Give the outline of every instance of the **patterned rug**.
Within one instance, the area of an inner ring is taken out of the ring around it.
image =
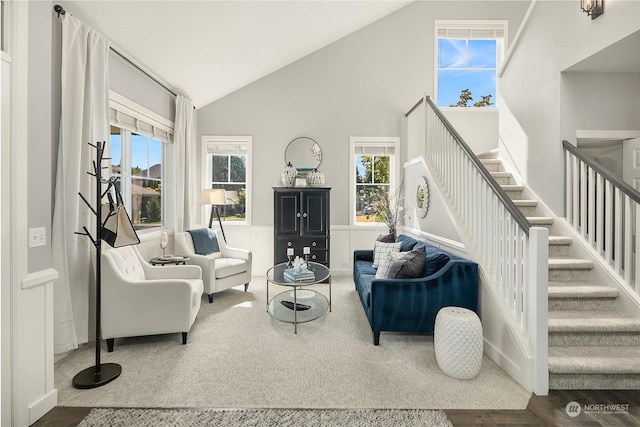
[[[215,426],[234,427],[246,426],[265,427],[295,427],[299,426],[316,427],[368,427],[372,426],[435,427],[453,427],[444,412],[437,410],[302,410],[256,409],[218,410],[177,409],[96,408],[80,423],[79,427],[207,427]]]

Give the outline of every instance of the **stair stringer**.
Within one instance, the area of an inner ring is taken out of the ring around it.
[[[558,217],[533,190],[529,188],[517,171],[511,169],[512,164],[503,160],[499,153],[498,159],[502,161],[504,170],[511,173],[514,181],[524,186],[523,197],[529,199],[535,199],[538,203],[536,210],[543,215],[555,219],[550,228],[549,235],[557,235],[571,237],[574,243],[569,248],[569,257],[590,260],[594,262],[594,266],[591,271],[590,276],[592,283],[610,286],[620,292],[614,307],[619,311],[635,317],[640,317],[640,296],[630,287],[624,281],[615,271],[589,244],[578,231],[574,229],[564,217]]]
[[[485,274],[482,264],[478,263],[479,269],[479,314],[483,327],[484,353],[524,388],[528,391],[533,392],[535,374],[533,352],[531,351],[528,337],[519,331],[519,327],[515,318],[500,302],[501,297],[489,274]],[[480,258],[476,252],[465,229],[458,222],[458,217],[451,209],[447,201],[446,193],[440,180],[431,170],[423,156],[418,159],[431,175],[436,188],[431,188],[430,192],[436,190],[440,193],[444,202],[444,206],[465,248],[467,257],[477,262]],[[425,233],[417,233],[411,229],[415,235],[429,241],[429,235]]]

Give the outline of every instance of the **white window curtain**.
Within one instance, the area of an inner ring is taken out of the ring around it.
[[[193,172],[197,169],[197,162],[194,157],[196,153],[193,128],[194,122],[194,110],[192,100],[177,94],[176,101],[176,113],[174,131],[174,140],[176,152],[176,168],[177,166],[175,203],[176,233],[192,228],[195,224],[195,205],[199,201],[200,187],[198,174]]]
[[[82,193],[89,201],[95,200],[94,178],[85,172],[92,171],[92,162],[95,158],[95,149],[87,145],[109,140],[109,86],[107,65],[110,42],[68,13],[62,16],[61,116],[52,231],[52,252],[53,266],[60,273],[54,287],[54,347],[56,353],[66,352],[89,340],[90,310],[90,286],[93,282],[91,264],[92,243],[86,236],[73,234],[84,226],[95,234],[95,219],[93,214],[79,198],[78,193]]]

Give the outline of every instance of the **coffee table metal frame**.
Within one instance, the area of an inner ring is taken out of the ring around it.
[[[267,311],[272,317],[280,321],[294,324],[294,333],[297,333],[297,324],[314,320],[331,311],[331,274],[329,268],[322,264],[313,262],[308,262],[308,269],[314,272],[315,277],[314,280],[292,282],[285,279],[283,273],[287,267],[287,263],[282,263],[270,268],[266,273],[267,289],[266,288]],[[320,284],[327,281],[329,286],[329,294],[328,298],[319,292],[313,290],[301,289],[310,286]],[[276,294],[273,298],[269,299],[269,285],[271,283],[280,286],[293,287],[293,291],[289,290]],[[292,294],[294,306],[292,310],[284,307],[280,307],[280,302]],[[297,310],[299,297],[301,304],[307,303],[312,306],[309,310]],[[306,296],[298,296],[300,291],[304,292]],[[290,312],[293,312],[293,318],[290,318]]]

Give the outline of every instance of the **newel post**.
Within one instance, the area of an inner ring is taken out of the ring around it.
[[[531,374],[531,383],[532,391],[538,395],[547,395],[549,388],[548,357],[548,236],[549,232],[547,228],[541,227],[531,227],[529,233],[529,266],[526,295],[528,302],[526,310],[526,323],[528,327],[528,334],[532,359]]]

